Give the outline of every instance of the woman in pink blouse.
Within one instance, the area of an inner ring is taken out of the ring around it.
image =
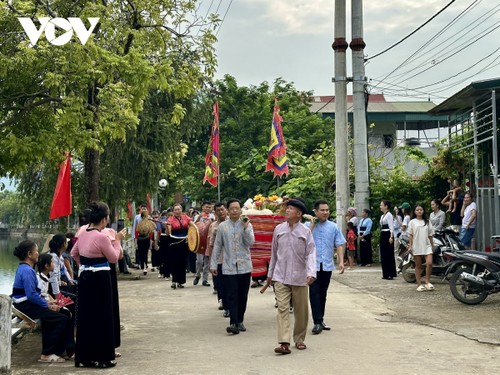
[[[71,256],[80,264],[79,274],[77,305],[77,326],[75,367],[91,367],[106,368],[115,366],[115,348],[116,338],[113,307],[113,293],[110,263],[116,263],[121,255],[119,247],[114,247],[108,235],[102,232],[109,220],[109,207],[104,203],[94,203],[90,204],[90,222],[87,228],[81,233],[71,252]],[[121,241],[123,234],[117,233],[116,238]]]

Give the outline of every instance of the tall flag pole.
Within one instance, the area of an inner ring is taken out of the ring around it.
[[[204,185],[206,181],[213,186],[219,186],[219,201],[220,199],[220,184],[218,180],[219,174],[219,164],[220,160],[219,156],[219,107],[218,102],[215,102],[213,106],[213,113],[214,117],[211,131],[211,135],[205,159],[205,174],[203,180]]]
[[[270,139],[268,157],[265,171],[273,171],[273,178],[277,176],[288,175],[288,163],[286,155],[286,143],[283,134],[281,124],[283,120],[279,113],[279,109],[276,98],[275,101],[273,116]]]
[[[67,152],[65,161],[61,163],[53,198],[49,219],[52,220],[63,216],[67,216],[71,214],[72,210],[71,176],[71,161],[70,154]]]

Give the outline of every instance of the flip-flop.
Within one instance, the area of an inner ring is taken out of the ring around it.
[[[52,354],[46,358],[42,358],[38,359],[38,362],[47,363],[64,363],[65,361],[65,359],[54,354]]]
[[[122,357],[122,354],[118,352],[115,352],[115,357],[118,358]]]

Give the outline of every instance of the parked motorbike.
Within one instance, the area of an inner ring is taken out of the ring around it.
[[[437,276],[441,276],[445,275],[449,265],[449,259],[443,256],[444,252],[453,252],[466,249],[460,240],[457,232],[455,232],[451,227],[440,231],[436,231],[433,237],[434,245],[432,275]],[[408,249],[409,242],[409,238],[400,235],[399,241],[398,258],[397,264],[398,272],[402,274],[404,280],[410,283],[416,282],[415,269],[415,262],[413,256]],[[422,276],[424,276],[426,267],[425,262],[422,266]]]
[[[451,275],[449,282],[452,295],[459,301],[465,304],[472,305],[478,304],[484,301],[489,294],[500,292],[500,255],[498,252],[488,253],[472,250],[453,252],[445,252],[445,257],[449,260],[450,264],[445,276]],[[494,236],[497,240],[500,236]],[[500,249],[493,249],[497,251]]]

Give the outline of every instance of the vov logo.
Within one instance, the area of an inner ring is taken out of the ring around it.
[[[18,19],[27,35],[32,45],[35,46],[44,31],[46,39],[53,45],[60,46],[67,44],[71,39],[74,32],[83,45],[85,45],[96,26],[100,18],[87,18],[90,23],[90,27],[88,30],[81,19],[72,17],[66,19],[64,18],[59,18],[39,17],[40,28],[38,30],[31,18],[25,17],[19,17]],[[57,27],[65,31],[63,34],[56,37],[56,27]]]

